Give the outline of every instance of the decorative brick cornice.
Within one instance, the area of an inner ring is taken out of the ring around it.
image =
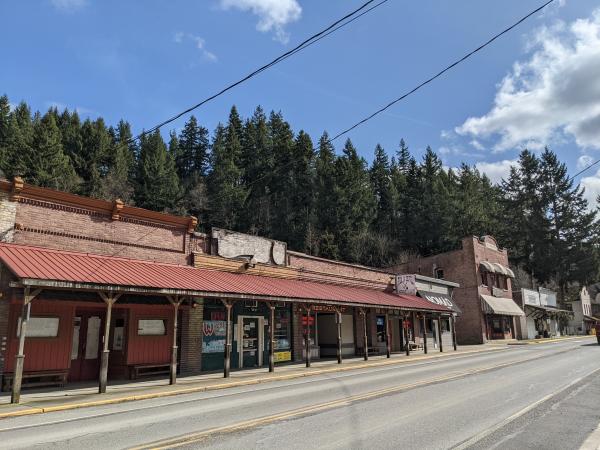
[[[183,249],[179,250],[166,247],[153,246],[114,240],[110,239],[103,239],[77,234],[51,230],[46,230],[39,228],[30,227],[19,224],[15,224],[15,231],[55,236],[68,238],[69,239],[83,240],[93,242],[97,242],[107,244],[151,250],[157,250],[161,251],[181,254],[185,253]]]
[[[120,216],[120,214],[124,206],[124,205],[123,201],[119,199],[115,199],[113,202],[112,216],[112,220],[119,220]]]

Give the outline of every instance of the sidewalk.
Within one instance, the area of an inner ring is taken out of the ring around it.
[[[303,377],[374,367],[407,363],[503,350],[496,345],[461,346],[456,352],[451,349],[440,352],[436,349],[431,349],[427,355],[420,351],[415,351],[408,357],[403,353],[394,353],[389,360],[385,356],[374,356],[365,361],[360,357],[346,358],[340,366],[336,360],[315,361],[309,369],[303,364],[290,364],[276,367],[274,373],[269,373],[267,368],[250,369],[231,372],[230,379],[224,379],[222,372],[183,377],[178,378],[176,385],[169,385],[166,378],[143,381],[115,381],[107,387],[107,394],[97,395],[97,383],[87,383],[69,384],[65,389],[55,388],[22,391],[20,405],[10,405],[10,392],[0,393],[0,418],[11,417],[118,403],[156,398],[263,383],[273,381],[280,381]]]
[[[595,336],[589,335],[578,335],[574,336],[563,336],[551,338],[544,338],[524,340],[512,340],[505,343],[508,345],[527,345],[547,343],[565,341],[579,339],[591,338],[595,338]]]

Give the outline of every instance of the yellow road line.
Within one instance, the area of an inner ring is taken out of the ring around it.
[[[240,422],[178,437],[154,442],[131,448],[130,450],[144,450],[148,449],[159,450],[179,447],[201,441],[212,435],[219,434],[231,433],[273,423],[279,421],[348,405],[355,402],[367,400],[378,397],[436,383],[449,381],[480,373],[536,360],[549,355],[541,355],[533,358],[524,358],[517,360],[460,372],[453,374],[425,380],[413,383],[405,384],[352,396],[345,398],[304,407],[272,415]],[[554,355],[573,350],[569,349],[552,354]]]
[[[109,405],[134,401],[155,399],[185,394],[189,394],[238,387],[275,381],[283,381],[305,377],[355,370],[372,367],[376,367],[432,360],[444,357],[457,358],[474,354],[493,352],[503,350],[502,348],[486,348],[455,353],[440,353],[432,355],[421,355],[408,359],[394,359],[355,364],[346,366],[336,366],[331,368],[311,370],[305,372],[271,376],[228,382],[205,386],[191,387],[147,394],[137,394],[115,398],[76,403],[69,403],[44,407],[33,407],[29,409],[4,412],[0,413],[0,419],[28,415],[70,410],[88,407]],[[0,407],[13,407],[9,403]],[[22,406],[28,405],[25,401]]]

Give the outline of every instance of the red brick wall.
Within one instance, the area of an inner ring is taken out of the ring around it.
[[[193,374],[201,372],[201,361],[203,330],[203,304],[199,303],[193,308],[185,308],[182,313],[181,334],[181,346],[180,350],[181,354],[180,361],[182,374]]]
[[[456,319],[457,340],[459,344],[477,344],[485,342],[484,316],[481,310],[480,294],[492,295],[491,288],[482,286],[479,268],[480,262],[485,260],[491,262],[509,266],[507,251],[498,249],[495,240],[487,235],[482,243],[478,237],[467,237],[463,239],[461,249],[424,258],[417,258],[394,268],[399,273],[413,273],[428,276],[435,276],[433,267],[443,269],[445,280],[459,283],[460,287],[454,289],[453,297],[463,313]],[[504,293],[505,297],[512,298],[511,287],[511,280],[508,280],[508,288]]]
[[[62,206],[54,204],[23,199],[17,205],[13,243],[32,245],[74,251],[81,251],[100,254],[182,264],[189,264],[189,235],[186,230],[172,226],[162,225],[123,217],[118,220],[112,220],[110,216],[84,209]]]
[[[358,265],[334,261],[294,252],[288,252],[288,265],[291,267],[304,270],[308,273],[321,274],[327,274],[331,275],[330,280],[339,282],[361,283],[382,289],[387,287],[392,288],[391,275],[389,272]]]

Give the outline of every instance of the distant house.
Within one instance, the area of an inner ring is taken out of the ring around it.
[[[574,301],[568,302],[573,312],[573,319],[569,321],[569,334],[590,334],[594,328],[597,319],[594,316],[592,312],[592,306],[591,297],[586,286],[584,286],[579,293],[579,299]]]

